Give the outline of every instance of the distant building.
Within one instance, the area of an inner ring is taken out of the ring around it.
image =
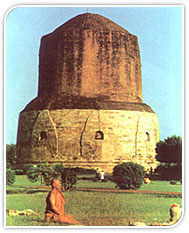
[[[126,30],[103,16],[87,13],[75,17],[65,23],[49,34],[42,37],[39,56],[39,81],[38,96],[28,104],[20,114],[17,141],[18,164],[50,162],[54,163],[61,162],[65,165],[79,167],[99,167],[109,172],[120,161],[131,161],[136,162],[148,168],[156,166],[155,153],[155,146],[159,139],[159,128],[157,116],[151,108],[142,101],[141,63],[137,37],[131,34]]]

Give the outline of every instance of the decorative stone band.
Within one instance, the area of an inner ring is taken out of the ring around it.
[[[104,97],[90,98],[78,96],[53,96],[55,97],[47,98],[37,97],[28,104],[23,111],[24,112],[38,110],[42,110],[46,109],[50,110],[63,109],[93,109],[114,110],[122,110],[135,111],[146,112],[150,112],[154,113],[154,112],[151,108],[151,107],[144,103],[126,102],[120,102],[110,101]]]

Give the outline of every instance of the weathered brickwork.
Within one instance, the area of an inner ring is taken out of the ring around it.
[[[18,164],[47,162],[52,163],[62,162],[65,166],[94,167],[102,167],[106,171],[111,171],[116,164],[125,161],[132,161],[140,164],[148,168],[156,166],[155,153],[155,146],[159,139],[159,129],[157,117],[149,105],[143,104],[142,95],[141,66],[137,37],[131,34],[126,30],[103,16],[86,13],[78,16],[70,20],[51,33],[43,37],[41,41],[39,56],[39,83],[38,96],[28,104],[20,114],[17,141]]]
[[[50,96],[54,99],[54,95],[66,95],[92,97],[106,96],[110,101],[141,102],[142,97],[141,76],[141,65],[137,37],[131,34],[119,26],[104,17],[94,14],[83,14],[71,20],[53,32],[43,37],[41,41],[40,51],[39,84],[39,96]]]
[[[62,161],[65,165],[93,167],[103,166],[106,169],[111,170],[112,166],[121,161],[134,161],[150,168],[156,166],[154,149],[156,143],[159,139],[158,121],[155,113],[131,111],[113,110],[93,110],[68,109],[62,110],[48,111],[50,110],[23,112],[20,117],[20,131],[18,139],[18,150],[20,155],[20,162],[58,162]],[[97,131],[103,132],[104,139],[95,139]],[[47,137],[41,138],[42,131]]]

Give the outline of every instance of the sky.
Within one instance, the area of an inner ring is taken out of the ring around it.
[[[30,101],[37,96],[38,84],[38,73],[40,40],[42,36],[51,32],[71,18],[86,12],[100,14],[110,19],[138,37],[142,67],[143,95],[144,103],[149,104],[157,114],[159,119],[160,129],[160,136],[162,140],[169,136],[175,135],[182,136],[184,95],[184,71],[183,66],[184,62],[183,45],[183,6],[144,6],[98,7],[87,6],[81,7],[74,6],[70,7],[18,7],[11,10],[6,16],[4,20],[4,51],[5,55],[4,60],[4,87],[5,99],[4,97],[5,141],[8,144],[15,144],[16,140],[19,114]]]

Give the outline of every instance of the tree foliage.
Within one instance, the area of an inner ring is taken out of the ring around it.
[[[44,184],[49,185],[52,179],[57,177],[57,171],[53,169],[54,168],[46,164],[41,164],[39,165],[33,165],[27,166],[27,169],[26,174],[28,178],[31,182],[35,182],[40,181],[42,185],[44,182]]]
[[[161,162],[170,163],[174,163],[181,164],[182,162],[182,141],[181,137],[177,136],[173,136],[167,138],[163,141],[158,142],[156,146],[156,152],[157,154],[156,159]]]
[[[138,164],[131,162],[126,162],[128,163],[123,163],[115,166],[113,170],[113,180],[117,185],[120,189],[136,189],[140,187],[142,185],[144,176],[144,167]]]
[[[7,168],[6,171],[6,184],[9,185],[13,184],[14,183],[16,179],[14,170],[10,169],[12,168]]]
[[[159,175],[159,179],[164,180],[181,180],[182,176],[182,167],[176,164],[170,164],[172,165],[165,163],[167,164],[161,164],[155,169],[155,173]]]
[[[73,168],[63,168],[65,167],[61,164],[56,164],[52,166],[53,165],[45,164],[41,164],[39,165],[28,165],[26,174],[29,180],[33,182],[35,182],[40,181],[42,185],[43,184],[49,185],[50,184],[52,179],[57,178],[59,178],[61,181],[64,188],[64,190],[68,190],[72,188],[75,183],[76,185],[77,180],[76,173]]]
[[[61,178],[62,184],[64,188],[64,190],[71,190],[76,183],[77,182],[77,178],[75,170],[71,168],[65,168],[61,174]]]
[[[160,179],[166,180],[170,180],[174,179],[177,180],[181,180],[182,178],[182,141],[181,137],[177,136],[167,137],[164,141],[160,141],[156,146],[156,151],[157,155],[156,158],[161,164],[156,168],[155,173],[158,174]]]
[[[7,144],[6,147],[6,161],[7,167],[12,167],[16,162],[16,145],[12,144]]]

